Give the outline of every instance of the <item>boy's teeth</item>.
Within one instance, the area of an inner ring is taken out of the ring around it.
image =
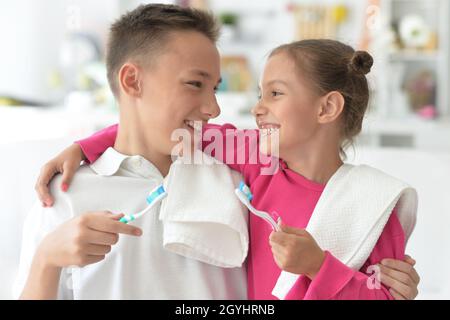
[[[193,120],[187,120],[186,119],[185,124],[188,126],[194,129],[196,129],[200,130],[202,126],[200,121],[197,122]]]

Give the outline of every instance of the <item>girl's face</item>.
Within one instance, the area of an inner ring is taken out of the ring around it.
[[[276,54],[268,59],[263,72],[260,88],[260,99],[257,105],[253,108],[252,112],[256,118],[261,140],[260,146],[262,152],[268,155],[278,156],[285,159],[288,154],[294,150],[298,150],[313,138],[319,128],[318,118],[320,110],[320,98],[311,88],[303,78],[293,60],[288,54],[282,52]],[[275,153],[278,147],[279,154]],[[279,137],[277,140],[277,133]]]

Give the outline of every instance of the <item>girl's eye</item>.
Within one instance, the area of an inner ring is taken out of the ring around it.
[[[273,91],[271,92],[272,96],[273,97],[274,97],[282,95],[282,93],[277,91]]]
[[[202,82],[198,81],[191,81],[186,83],[197,88],[202,88]]]

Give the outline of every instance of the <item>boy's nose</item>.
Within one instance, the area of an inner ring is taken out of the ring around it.
[[[202,109],[202,113],[209,119],[211,119],[215,118],[219,116],[221,111],[216,99],[215,96],[214,97],[210,102],[206,103]]]

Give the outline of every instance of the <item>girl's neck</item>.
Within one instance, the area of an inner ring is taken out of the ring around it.
[[[317,144],[312,143],[296,153],[289,155],[283,159],[289,169],[303,176],[309,180],[322,184],[326,184],[338,169],[342,166],[343,162],[340,156],[340,151],[336,144],[328,143],[330,144],[319,144],[320,147],[317,147]]]

